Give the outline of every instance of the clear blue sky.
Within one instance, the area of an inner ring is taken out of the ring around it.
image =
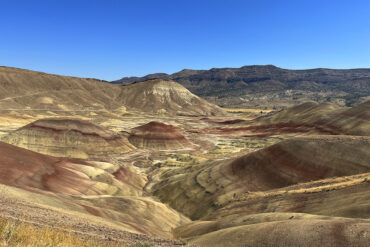
[[[173,73],[185,68],[196,69],[207,69],[215,67],[237,67],[256,64],[273,64],[280,67],[297,69],[318,67],[343,68],[370,67],[370,1],[365,0],[201,0],[36,0],[0,0],[0,65],[24,68],[58,74],[114,80],[124,76],[141,75],[156,72]]]

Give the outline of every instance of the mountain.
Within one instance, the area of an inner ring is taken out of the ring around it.
[[[208,70],[184,70],[170,75],[163,73],[152,74],[142,77],[125,77],[111,83],[118,84],[124,84],[141,81],[154,78],[171,79],[179,83],[194,93],[208,100],[221,106],[236,107],[272,107],[279,108],[288,106],[309,100],[320,102],[330,101],[340,105],[352,105],[364,101],[370,94],[370,69],[323,69],[323,68],[304,70],[292,70],[284,69],[271,65],[264,66],[246,66],[239,68],[215,68]]]
[[[124,85],[119,96],[118,97],[127,108],[128,110],[165,115],[184,115],[209,116],[226,115],[226,113],[219,107],[210,103],[203,99],[193,94],[180,84],[168,79],[151,79],[146,81]]]

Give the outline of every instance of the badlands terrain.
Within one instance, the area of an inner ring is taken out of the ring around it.
[[[69,232],[83,240],[94,239],[98,245],[151,246],[368,246],[370,239],[370,111],[368,70],[338,71],[325,70],[301,71],[287,71],[274,67],[244,67],[237,71],[231,69],[223,71],[184,71],[171,75],[156,74],[143,79],[125,78],[116,84],[99,80],[55,75],[8,67],[0,67],[0,219],[34,226],[38,229],[50,228]],[[222,93],[227,91],[226,84],[215,77],[225,73],[242,75],[254,80],[247,86],[234,82],[227,97]],[[0,227],[0,246],[23,246],[7,234],[9,230]],[[318,100],[313,100],[311,92],[295,101],[293,96],[305,90],[304,85],[314,92],[329,88]],[[291,85],[281,86],[283,80],[298,83],[295,90],[286,92],[282,98],[279,90],[288,90]],[[234,95],[238,92],[252,95],[257,90],[255,99],[247,102]],[[267,83],[275,86],[269,89],[265,99],[258,96]],[[214,79],[220,86],[208,87],[210,78]],[[48,245],[42,243],[38,246],[66,246],[62,244]],[[313,83],[318,77],[327,79]],[[208,101],[191,92],[207,97]],[[222,108],[213,103],[229,107]]]

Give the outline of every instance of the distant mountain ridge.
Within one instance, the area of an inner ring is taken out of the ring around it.
[[[185,69],[179,72],[172,74],[160,73],[150,74],[143,77],[125,77],[111,83],[118,84],[126,84],[156,78],[167,79],[171,79],[181,84],[192,92],[212,102],[222,106],[233,107],[243,106],[256,107],[264,105],[274,107],[285,107],[309,100],[320,102],[328,101],[341,105],[351,105],[363,102],[369,99],[370,91],[370,69],[326,69],[322,68],[303,70],[294,70],[284,69],[271,65],[256,65],[252,66],[244,66],[240,68],[215,68],[208,70],[193,70]]]

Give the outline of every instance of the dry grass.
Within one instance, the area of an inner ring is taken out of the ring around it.
[[[37,227],[30,224],[15,222],[2,218],[0,218],[0,246],[27,246],[31,247],[35,246],[39,247],[43,246],[48,247],[62,247],[66,246],[71,247],[96,247],[100,246],[107,247],[120,247],[127,246],[120,243],[103,242],[96,240],[87,240],[80,237],[74,234],[70,231],[66,231],[54,230],[49,228]]]

